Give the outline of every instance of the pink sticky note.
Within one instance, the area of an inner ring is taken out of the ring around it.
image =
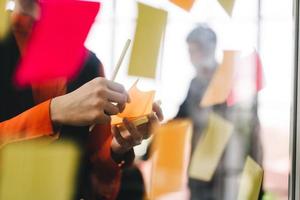
[[[243,101],[248,99],[252,97],[258,92],[263,89],[264,85],[263,80],[263,69],[261,60],[259,54],[255,51],[249,55],[244,57],[237,61],[237,63],[235,67],[235,74],[233,86],[229,96],[227,100],[227,105],[230,106],[234,105],[235,103]]]
[[[40,18],[34,26],[32,34],[19,65],[15,77],[16,81],[19,86],[26,86],[33,83],[39,83],[60,78],[72,79],[79,71],[81,66],[87,54],[87,51],[84,46],[84,43],[91,27],[100,8],[100,3],[74,0],[40,0],[41,10],[41,14]]]

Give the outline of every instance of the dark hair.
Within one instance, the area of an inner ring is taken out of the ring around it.
[[[19,0],[21,6],[24,10],[29,11],[33,10],[34,9],[35,3],[39,2],[36,0]]]
[[[195,28],[188,34],[187,39],[186,38],[187,43],[195,43],[199,45],[203,51],[204,52],[205,52],[209,55],[214,54],[216,49],[217,42],[217,38],[216,34],[210,27],[205,24],[200,24]]]

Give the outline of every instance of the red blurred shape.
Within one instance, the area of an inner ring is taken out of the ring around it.
[[[27,86],[32,83],[36,84],[54,79],[62,78],[71,79],[79,72],[81,65],[87,55],[87,51],[84,46],[84,43],[91,27],[100,8],[100,3],[94,2],[71,0],[46,0],[40,1],[41,9],[41,14],[40,19],[35,25],[22,59],[16,73],[16,82],[18,86]]]
[[[228,106],[232,106],[237,103],[248,99],[252,97],[264,88],[264,84],[263,79],[264,79],[263,70],[261,59],[259,55],[255,50],[254,52],[247,56],[238,60],[235,67],[235,75],[232,89],[227,99],[227,104]]]

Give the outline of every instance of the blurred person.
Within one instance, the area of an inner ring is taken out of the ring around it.
[[[218,65],[215,55],[217,42],[217,37],[214,31],[205,24],[199,24],[195,29],[191,31],[187,37],[186,41],[188,45],[188,49],[191,63],[195,69],[196,75],[191,82],[190,85],[187,96],[184,101],[181,105],[177,114],[176,118],[191,118],[194,123],[194,132],[196,133],[201,132],[206,126],[208,118],[208,114],[212,111],[213,107],[205,108],[200,108],[199,104],[200,104],[202,98]],[[195,138],[194,142],[196,142],[201,135],[193,134]],[[192,144],[192,150],[193,150],[196,144]]]
[[[193,132],[191,148],[191,155],[193,155],[195,149],[203,132],[207,128],[209,114],[212,112],[216,113],[235,124],[235,119],[231,116],[236,116],[242,111],[235,110],[235,107],[228,108],[225,103],[208,107],[200,107],[199,105],[210,82],[219,64],[216,59],[217,36],[213,30],[205,24],[200,24],[188,34],[186,41],[188,45],[190,60],[196,71],[196,75],[191,82],[186,99],[182,103],[176,116],[176,118],[190,118],[193,122],[194,129]],[[227,188],[228,180],[232,180],[232,177],[236,180],[242,171],[244,162],[244,160],[239,160],[233,170],[228,164],[229,157],[236,156],[234,155],[228,155],[233,152],[227,152],[227,147],[218,165],[214,175],[211,181],[203,181],[191,178],[189,178],[188,183],[190,191],[190,200],[215,200],[228,199],[227,193],[229,192],[232,197],[237,197],[237,190],[234,191]],[[238,138],[238,143],[243,145],[250,144],[250,149],[245,148],[241,151],[246,154],[237,158],[245,159],[247,155],[250,155],[261,164],[261,154],[262,150],[256,127],[259,126],[257,115],[255,115],[252,120],[239,118],[243,120],[243,127],[239,127],[237,122],[236,130],[232,137]],[[245,127],[248,127],[250,138],[240,137],[239,134],[239,128],[245,135]],[[237,174],[232,176],[232,172]],[[256,130],[250,130],[252,127]],[[238,188],[237,184],[234,188]],[[231,139],[229,143],[234,140]]]
[[[122,85],[104,78],[103,66],[93,53],[89,51],[89,55],[76,78],[71,81],[61,79],[52,81],[44,84],[34,85],[30,88],[18,89],[14,86],[13,77],[19,60],[22,56],[33,26],[39,16],[39,4],[34,0],[16,0],[14,9],[11,15],[12,27],[10,32],[3,41],[0,41],[0,92],[1,96],[0,113],[0,144],[3,145],[12,141],[38,138],[47,136],[59,141],[70,140],[78,145],[82,152],[75,199],[89,199],[93,200],[104,199],[115,199],[119,189],[122,169],[131,165],[134,159],[133,147],[141,143],[149,134],[150,128],[153,124],[157,124],[164,117],[158,104],[153,104],[153,114],[149,115],[149,123],[137,127],[127,119],[123,121],[128,133],[124,137],[115,126],[110,126],[110,117],[123,111],[130,98]],[[90,135],[89,126],[97,124]]]
[[[186,41],[188,45],[190,60],[196,72],[196,75],[191,82],[187,96],[183,103],[181,105],[177,114],[176,118],[190,118],[193,122],[194,129],[193,132],[191,148],[192,155],[201,135],[206,127],[208,122],[209,113],[213,111],[217,112],[223,115],[225,114],[226,105],[217,105],[212,107],[204,108],[199,106],[202,98],[218,65],[218,63],[215,56],[217,43],[217,37],[215,33],[211,28],[204,24],[200,24],[188,34]],[[190,191],[190,200],[213,200],[217,199],[216,189],[217,183],[216,176],[214,176],[213,180],[209,182],[202,181],[191,178],[188,179],[188,184]]]
[[[208,26],[201,24],[194,29],[188,36],[186,41],[187,41],[190,58],[191,62],[195,68],[196,75],[191,82],[189,90],[186,98],[180,107],[178,112],[175,118],[191,118],[193,122],[194,128],[192,143],[192,154],[200,137],[207,124],[209,113],[215,110],[221,112],[224,110],[224,106],[217,106],[206,108],[200,108],[199,104],[218,65],[215,56],[217,41],[216,34]],[[190,191],[191,199],[194,200],[215,200],[217,196],[214,192],[215,184],[215,180],[208,182],[201,181],[190,178],[188,182]],[[144,185],[144,183],[141,175],[130,170],[126,170],[125,173],[127,173],[130,178],[121,182],[121,187],[123,192],[119,194],[118,200],[125,200],[128,194],[134,189],[137,191],[142,189],[139,188]],[[147,153],[143,159],[144,160],[148,160],[150,155],[149,154],[152,142],[147,149]],[[133,199],[141,200],[144,198],[135,196]],[[135,166],[134,171],[139,171]]]

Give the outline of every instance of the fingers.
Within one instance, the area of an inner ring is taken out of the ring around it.
[[[93,124],[110,124],[111,122],[111,117],[104,112],[103,112],[97,116],[94,121]]]
[[[118,107],[121,114],[125,109],[126,105],[127,104],[117,104]]]
[[[137,145],[141,144],[143,137],[139,132],[137,128],[138,127],[135,127],[133,123],[130,122],[126,119],[123,120],[124,126],[123,130],[127,130],[125,131],[120,131],[121,128],[115,127],[117,126],[112,127],[113,131],[112,131],[115,138],[117,142],[121,145],[123,149],[129,149]]]
[[[112,81],[106,80],[107,81],[107,85],[108,89],[109,89],[117,93],[118,93],[122,94],[126,96],[126,101],[124,102],[130,103],[130,98],[128,94],[123,85],[120,84]]]
[[[158,125],[160,121],[156,114],[152,113],[153,114],[148,115],[149,124],[154,125]]]
[[[127,119],[125,118],[124,117],[123,122],[125,127],[128,131],[129,132],[129,136],[126,138],[129,140],[130,144],[134,145],[133,146],[141,144],[141,143],[143,139],[143,135],[140,134],[139,131],[135,125]]]
[[[148,139],[152,134],[152,130],[157,126],[159,126],[159,120],[155,113],[153,113],[147,116],[148,118],[148,123],[146,124],[142,124],[144,125],[139,126],[139,129],[144,132],[144,139]]]
[[[129,149],[130,147],[129,143],[122,137],[121,133],[117,127],[115,126],[112,127],[112,132],[114,137],[119,145],[123,146],[121,147],[124,148]]]
[[[154,113],[155,111],[157,118],[158,116],[159,121],[163,121],[164,118],[162,110],[159,104],[158,103],[154,103],[153,106],[152,110],[153,110]]]
[[[128,95],[124,93],[121,93],[110,90],[108,90],[107,95],[107,97],[108,101],[120,104],[126,104],[128,101]]]
[[[104,110],[107,115],[115,115],[119,113],[120,111],[120,110],[118,106],[111,104],[113,103],[106,102],[104,106]]]
[[[110,81],[106,79],[106,83],[108,88],[112,90],[117,92],[122,93],[126,92],[126,91],[123,85],[120,84],[112,81]]]

